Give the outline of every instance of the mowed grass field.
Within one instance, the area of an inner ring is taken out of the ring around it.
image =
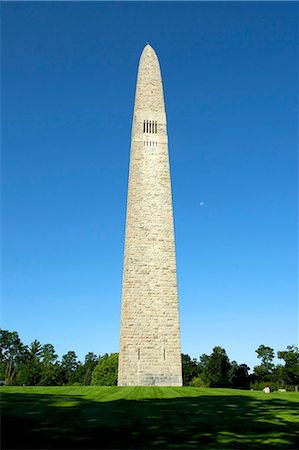
[[[264,449],[298,449],[299,411],[299,393],[276,392],[267,395],[262,392],[227,389],[209,389],[186,387],[177,388],[151,387],[99,387],[95,386],[77,387],[11,387],[5,386],[0,388],[2,411],[2,448],[34,449],[92,449],[97,448],[146,449],[194,448],[199,449],[247,448]]]

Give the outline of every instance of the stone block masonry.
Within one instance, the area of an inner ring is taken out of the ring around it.
[[[141,55],[138,72],[132,129],[126,225],[122,296],[121,327],[118,380],[118,386],[182,386],[182,372],[180,346],[180,335],[173,214],[166,119],[160,65],[156,54],[150,45],[146,45]]]

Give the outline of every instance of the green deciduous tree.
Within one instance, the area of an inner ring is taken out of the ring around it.
[[[12,332],[5,330],[0,329],[0,368],[2,380],[4,378],[6,384],[13,384],[16,372],[18,365],[24,362],[28,357],[29,353],[27,347],[23,345],[21,341],[17,332]]]
[[[100,358],[97,365],[94,370],[92,374],[92,378],[91,385],[101,385],[112,386],[117,384],[118,366],[118,353],[113,353],[109,355],[107,353]]]
[[[19,364],[17,368],[15,377],[14,384],[18,385],[22,385],[31,386],[39,385],[42,375],[42,364],[37,360],[39,359],[35,358],[25,363]]]
[[[296,390],[298,390],[299,380],[299,351],[298,347],[291,345],[293,346],[288,346],[286,350],[282,351],[278,351],[277,356],[284,361],[284,366],[281,366],[281,376],[285,384],[296,386]]]
[[[56,363],[54,364],[49,364],[45,366],[44,366],[39,384],[43,386],[57,386],[65,384],[67,380],[66,377],[66,373],[60,364]]]
[[[76,369],[78,364],[77,360],[77,356],[74,351],[69,351],[64,355],[62,357],[61,364],[62,368],[66,370],[68,372],[74,372]]]
[[[228,381],[230,386],[236,388],[244,389],[248,389],[250,384],[250,379],[249,372],[250,368],[245,364],[243,364],[239,365],[236,361],[232,361],[231,366],[228,372]]]
[[[75,373],[78,367],[77,356],[74,351],[69,351],[64,355],[62,356],[61,365],[62,369],[65,371],[67,382],[71,384],[77,381],[75,375]]]
[[[88,365],[96,366],[99,359],[99,358],[96,354],[92,352],[88,352],[85,357],[85,363],[86,367]]]
[[[189,384],[189,386],[198,387],[206,387],[204,388],[210,387],[210,383],[208,377],[203,373],[202,373],[198,376],[193,378]]]

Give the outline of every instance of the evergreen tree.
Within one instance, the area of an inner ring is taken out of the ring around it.
[[[94,370],[98,363],[99,359],[93,352],[89,352],[85,357],[85,361],[84,365],[85,371],[82,382],[82,384],[86,385],[90,385],[92,380],[92,374]]]
[[[273,362],[272,362],[274,358],[274,350],[270,347],[264,345],[260,345],[256,351],[257,354],[259,359],[261,359],[261,364],[257,366],[254,367],[254,374],[257,381],[271,381],[271,377],[274,366]]]
[[[229,359],[226,353],[225,349],[219,346],[215,346],[208,362],[207,370],[211,386],[212,387],[224,387],[229,386],[228,375],[230,368],[230,364]]]
[[[198,374],[198,365],[196,359],[191,359],[191,357],[187,354],[183,354],[181,355],[182,359],[182,364],[183,384],[184,386],[189,385],[189,384],[193,378],[195,378]]]

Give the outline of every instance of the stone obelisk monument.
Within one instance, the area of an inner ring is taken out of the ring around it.
[[[182,372],[180,348],[180,336],[176,266],[172,201],[165,108],[160,68],[157,55],[150,45],[146,45],[141,55],[138,72],[132,129],[126,227],[122,298],[121,327],[118,380],[118,386],[147,386],[151,385],[164,386],[182,386]]]

